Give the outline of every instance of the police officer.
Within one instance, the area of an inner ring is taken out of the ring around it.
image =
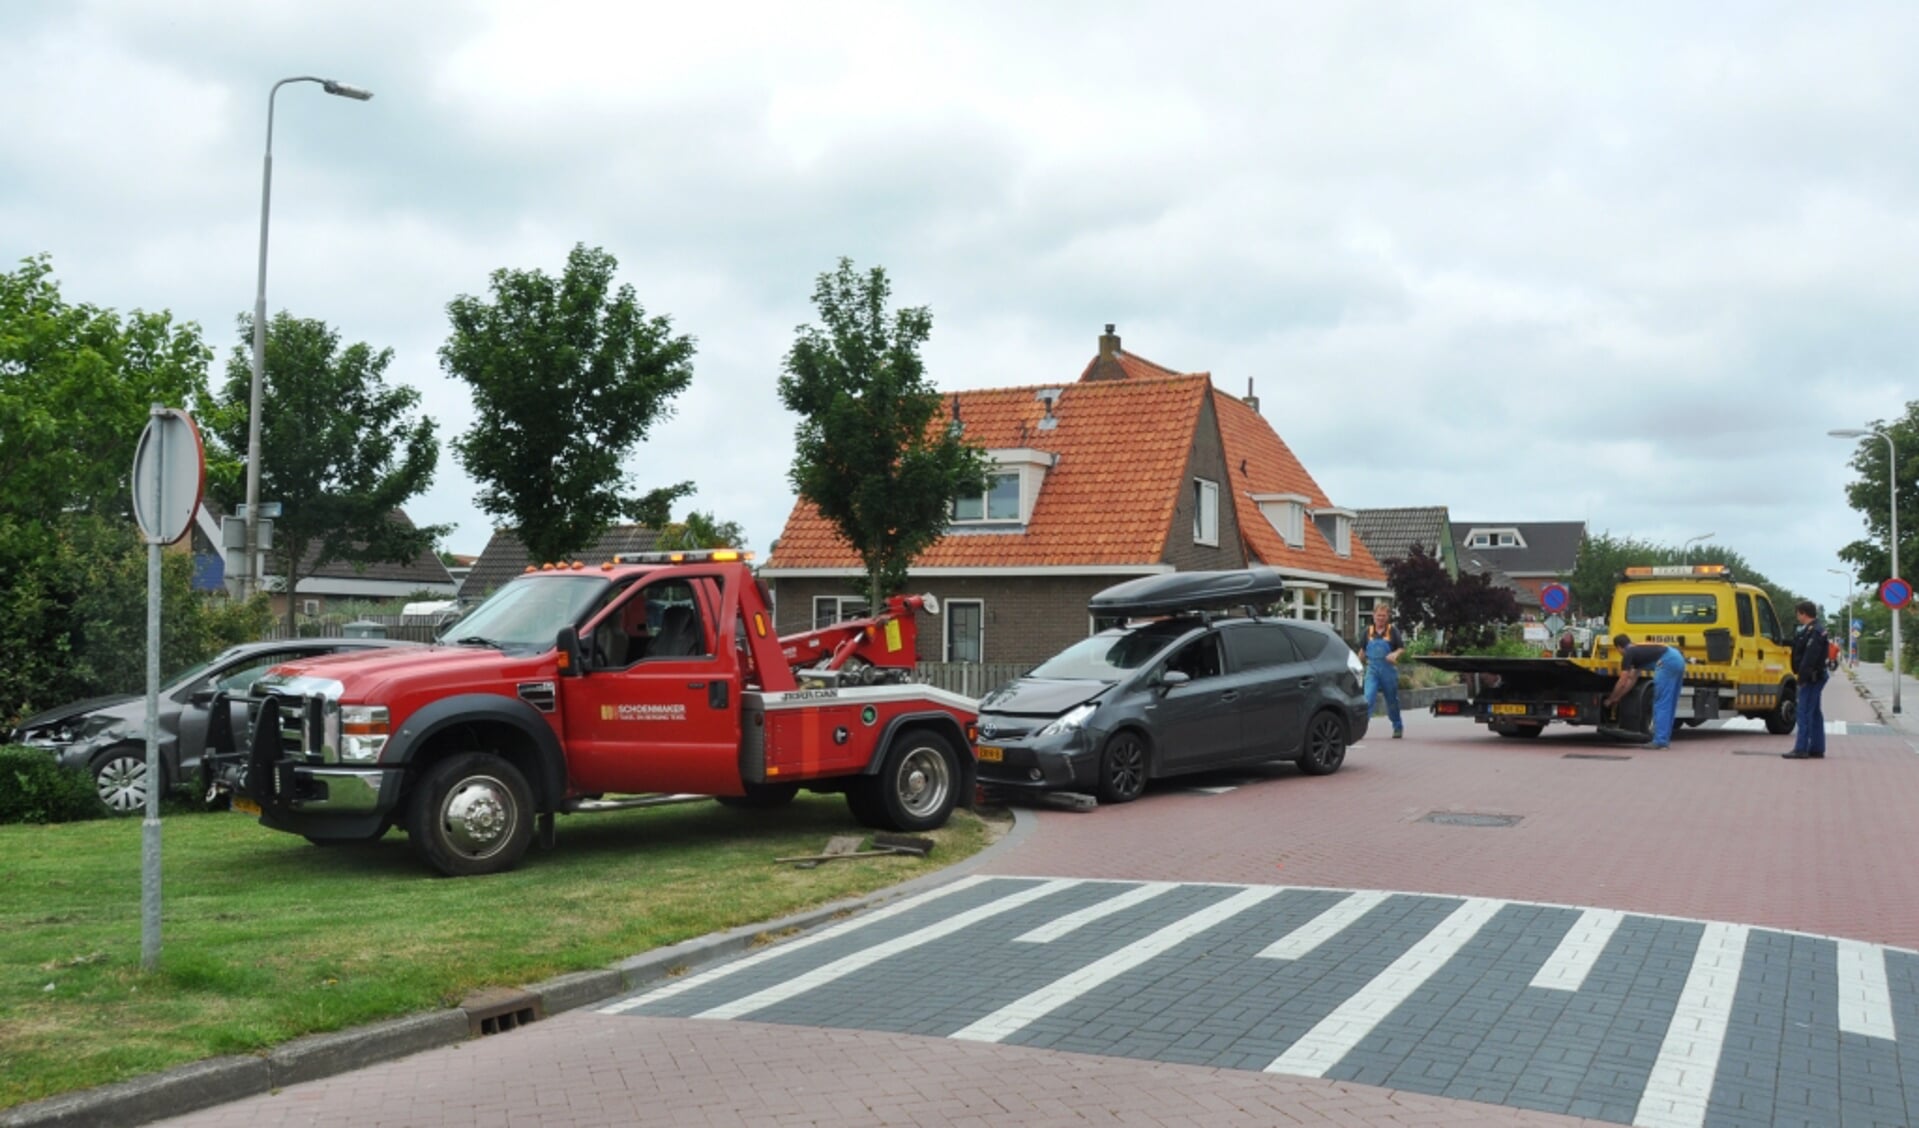
[[[1795,744],[1792,751],[1781,756],[1791,759],[1825,758],[1825,733],[1822,702],[1823,688],[1828,675],[1829,640],[1818,618],[1816,605],[1810,601],[1800,601],[1795,607],[1798,627],[1792,642],[1792,663],[1797,686]]]
[[[1659,644],[1632,645],[1628,635],[1621,633],[1612,640],[1622,662],[1619,677],[1605,704],[1610,707],[1626,695],[1642,672],[1652,670],[1654,685],[1654,725],[1651,749],[1664,749],[1670,746],[1680,689],[1685,675],[1685,659],[1677,649]]]

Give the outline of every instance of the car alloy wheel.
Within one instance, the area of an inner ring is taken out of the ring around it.
[[[1098,800],[1108,803],[1123,803],[1132,801],[1142,793],[1147,776],[1147,751],[1143,740],[1136,733],[1122,732],[1110,740],[1101,756],[1098,789]]]
[[[1306,750],[1299,762],[1302,771],[1310,775],[1328,775],[1337,771],[1342,764],[1346,751],[1346,732],[1339,719],[1330,713],[1321,712],[1313,718],[1307,733]]]

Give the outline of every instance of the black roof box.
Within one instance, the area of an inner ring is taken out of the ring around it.
[[[1280,574],[1268,566],[1232,571],[1189,571],[1150,576],[1125,582],[1101,591],[1089,601],[1088,611],[1096,615],[1129,617],[1174,614],[1187,611],[1222,610],[1248,605],[1261,606],[1280,601],[1286,588]]]

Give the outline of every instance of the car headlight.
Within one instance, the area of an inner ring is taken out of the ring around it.
[[[1036,736],[1047,737],[1077,731],[1096,710],[1095,703],[1085,703],[1074,708],[1041,729]]]
[[[372,705],[342,705],[339,712],[340,723],[339,758],[346,762],[373,762],[378,760],[390,735],[388,707]]]

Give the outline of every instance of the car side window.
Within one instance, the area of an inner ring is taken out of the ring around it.
[[[1327,633],[1304,625],[1280,624],[1281,628],[1291,640],[1303,660],[1310,660],[1318,657],[1325,649],[1330,637]]]
[[[272,666],[307,656],[300,652],[285,651],[258,655],[238,667],[223,672],[212,684],[212,688],[224,693],[247,692],[260,677]]]
[[[1169,671],[1179,671],[1195,681],[1219,676],[1223,670],[1219,637],[1216,632],[1209,632],[1181,647],[1168,659],[1165,669]]]
[[[1281,625],[1261,623],[1242,627],[1223,633],[1228,640],[1228,648],[1232,655],[1235,671],[1243,671],[1298,662],[1299,656],[1294,645]]]

